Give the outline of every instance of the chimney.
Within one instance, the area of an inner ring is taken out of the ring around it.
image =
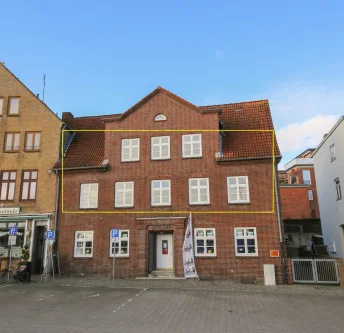
[[[327,137],[327,133],[323,135],[323,139],[325,139]]]
[[[74,117],[72,113],[68,112],[63,112],[62,115],[62,120],[66,120],[73,119]]]

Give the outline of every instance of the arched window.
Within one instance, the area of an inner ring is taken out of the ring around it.
[[[162,114],[159,114],[155,116],[154,121],[165,121],[166,120],[166,116]]]

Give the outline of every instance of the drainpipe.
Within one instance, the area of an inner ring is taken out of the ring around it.
[[[274,173],[275,173],[274,177],[275,181],[275,191],[277,210],[278,226],[279,230],[279,234],[281,251],[282,272],[284,279],[284,283],[287,283],[288,279],[288,271],[286,266],[285,253],[283,236],[282,221],[281,217],[280,200],[279,194],[278,179],[278,171],[277,164],[275,164],[274,169],[275,167]]]
[[[57,180],[56,198],[55,213],[55,228],[54,226],[55,234],[54,251],[57,251],[58,235],[58,228],[59,210],[60,192],[60,179],[59,172],[56,172]]]

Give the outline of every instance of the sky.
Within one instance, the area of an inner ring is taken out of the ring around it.
[[[344,2],[340,0],[256,1],[178,1],[78,1],[10,1],[0,0],[1,8],[0,30],[2,34],[0,45],[0,60],[34,92],[42,95],[44,72],[46,76],[45,101],[60,117],[66,110],[77,116],[122,113],[158,86],[165,88],[196,105],[219,104],[268,98],[279,145],[283,156],[279,168],[307,148],[316,147],[323,137],[344,113]]]

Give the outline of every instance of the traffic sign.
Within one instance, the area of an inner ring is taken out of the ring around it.
[[[8,245],[16,245],[17,237],[16,235],[9,235],[8,241]]]
[[[55,240],[55,230],[48,230],[46,233],[46,239],[52,241],[50,240]]]
[[[111,239],[116,241],[117,240],[119,239],[120,231],[120,229],[111,229]]]
[[[9,235],[17,235],[17,226],[12,226],[10,227],[9,228]]]

